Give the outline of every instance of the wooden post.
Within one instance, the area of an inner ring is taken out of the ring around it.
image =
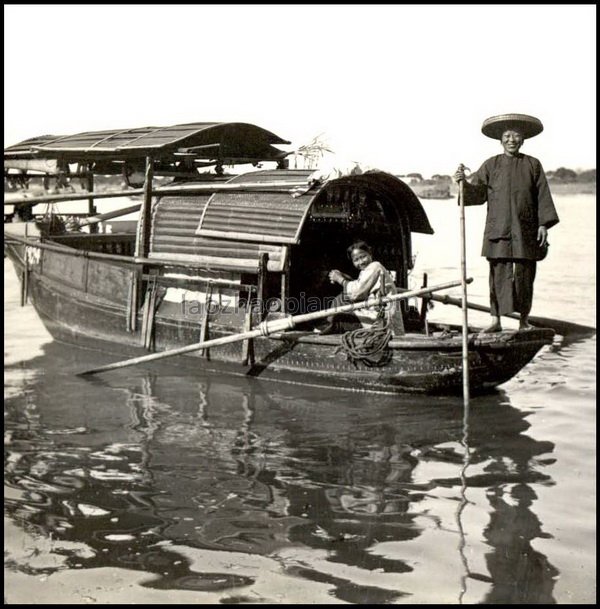
[[[87,172],[86,177],[86,186],[88,192],[92,193],[94,189],[94,175],[91,169],[91,165],[90,165]],[[97,210],[95,206],[93,198],[88,198],[88,213],[90,217],[96,214]],[[90,233],[98,233],[98,226],[95,224],[90,224]]]
[[[289,295],[289,267],[290,269],[289,251],[285,258],[285,262],[282,274],[281,275],[281,294],[282,310],[283,314],[287,314],[288,308],[287,303],[287,299]]]
[[[28,266],[27,245],[25,245],[23,249],[24,256],[23,257],[23,268],[22,272],[21,293],[21,297],[20,304],[22,307],[26,305],[28,296],[29,269]],[[26,222],[24,229],[24,236],[27,240],[27,230],[28,226]]]
[[[289,274],[287,269],[281,273],[281,292],[282,312],[287,315],[287,301],[289,290]]]
[[[146,159],[146,169],[144,186],[143,191],[144,197],[138,221],[134,257],[146,257],[148,253],[148,249],[151,219],[152,188],[153,178],[153,159],[149,155]],[[132,291],[131,324],[132,331],[136,331],[137,302],[138,298],[139,284],[138,270],[137,267]],[[142,318],[141,343],[145,346],[149,311],[144,307]],[[148,294],[145,302],[149,305],[148,298]],[[143,266],[141,270],[143,274]]]
[[[267,277],[268,253],[265,252],[260,254],[259,259],[258,273],[257,284],[258,286],[257,301],[259,309],[259,323],[262,322],[266,315],[265,305],[266,285]]]
[[[145,334],[144,345],[147,350],[153,350],[154,342],[154,334],[155,318],[157,306],[157,295],[158,287],[156,275],[153,275],[150,285],[150,289],[148,297],[149,302],[148,305],[148,315],[146,321],[146,330]]]
[[[245,366],[249,363],[254,364],[254,346],[253,339],[251,338],[244,341],[242,347],[242,365]],[[244,332],[249,332],[252,328],[253,290],[248,288],[247,297],[247,304],[246,313],[244,319]]]
[[[144,298],[144,302],[142,308],[142,320],[140,336],[140,342],[141,346],[147,348],[147,332],[148,322],[150,307],[150,303],[152,287],[152,279],[149,279],[146,285],[146,290]]]
[[[149,249],[149,240],[151,225],[153,169],[153,158],[149,155],[146,159],[146,165],[145,178],[143,190],[144,197],[138,223],[136,240],[135,257],[147,257]]]
[[[133,270],[131,280],[131,313],[130,324],[131,332],[135,332],[137,329],[137,313],[139,296],[140,286],[139,268],[136,266]]]
[[[132,317],[133,299],[133,295],[135,275],[135,271],[132,271],[130,278],[128,289],[128,293],[126,313],[126,332],[132,332]]]
[[[148,278],[146,285],[146,290],[142,313],[142,325],[140,335],[140,343],[148,350],[153,350],[154,338],[154,328],[155,316],[157,308],[158,288],[158,269],[152,269]]]
[[[420,314],[420,320],[424,327],[425,336],[429,336],[429,332],[427,316],[427,311],[429,300],[429,298],[424,296],[422,299]],[[426,288],[428,284],[428,277],[427,273],[424,273],[423,278],[423,282],[421,287]]]
[[[207,282],[207,287],[205,293],[205,302],[204,313],[203,317],[201,321],[200,336],[200,342],[204,342],[207,338],[209,319],[209,314],[210,310],[213,291],[213,282]],[[209,359],[209,349],[203,349],[199,351],[199,355],[206,355],[206,358]]]

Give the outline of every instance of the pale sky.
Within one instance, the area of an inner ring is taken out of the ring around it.
[[[540,159],[547,171],[563,166],[581,170],[596,167],[596,5],[256,5],[4,5],[4,78],[5,146],[39,135],[200,122],[247,122],[259,125],[300,146],[321,133],[338,156],[397,173],[453,173],[459,161],[475,170],[486,158],[501,151],[499,143],[480,134],[483,120],[492,115],[515,112],[535,115],[544,123],[544,133],[525,143],[522,151]]]

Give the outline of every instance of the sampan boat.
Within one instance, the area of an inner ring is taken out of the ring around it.
[[[326,276],[331,267],[355,274],[345,255],[346,246],[358,237],[374,245],[374,257],[391,270],[399,287],[406,288],[412,263],[411,232],[434,233],[419,199],[405,183],[389,173],[372,171],[314,181],[314,171],[288,168],[287,153],[272,145],[289,143],[260,127],[238,123],[196,123],[187,125],[36,138],[5,149],[5,171],[17,167],[20,177],[42,167],[47,178],[52,162],[59,180],[77,162],[77,175],[86,184],[86,192],[33,197],[15,202],[17,213],[39,203],[73,199],[89,199],[90,233],[46,229],[36,236],[24,236],[26,223],[5,224],[5,254],[10,257],[22,282],[23,302],[30,300],[50,333],[58,340],[123,355],[163,351],[255,328],[260,322],[321,309],[336,292]],[[177,356],[177,366],[196,370],[200,368],[281,381],[373,391],[451,393],[462,391],[462,341],[460,328],[426,322],[427,303],[418,308],[402,301],[405,334],[391,338],[387,362],[379,366],[352,358],[344,351],[341,335],[317,335],[308,326]],[[471,391],[487,390],[508,380],[523,368],[554,336],[553,330],[541,328],[482,335],[473,329],[468,338]],[[96,233],[93,199],[115,195],[143,197],[136,232]],[[121,174],[129,184],[134,173],[144,170],[143,188],[107,193],[92,192],[95,176]],[[269,163],[277,167],[225,177],[224,165]],[[155,186],[158,177],[173,179],[169,185]],[[198,168],[212,166],[216,172],[200,174]]]

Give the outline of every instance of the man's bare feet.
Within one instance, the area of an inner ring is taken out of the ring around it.
[[[519,330],[526,330],[533,329],[533,326],[530,325],[528,321],[528,315],[521,315],[520,320],[519,326]]]
[[[492,324],[481,331],[483,333],[490,333],[501,332],[502,328],[500,318],[499,316],[492,316],[492,320],[493,320]]]
[[[483,333],[491,333],[500,332],[502,331],[502,327],[500,323],[501,322],[494,322],[489,326],[485,328],[480,332]]]

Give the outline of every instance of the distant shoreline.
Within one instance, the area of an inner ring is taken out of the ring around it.
[[[398,176],[401,180],[405,182],[417,196],[424,198],[449,198],[456,197],[458,193],[458,186],[453,182],[426,179],[422,181],[413,180]],[[550,179],[549,184],[552,194],[566,195],[583,194],[596,194],[596,182],[562,182]],[[16,191],[8,189],[5,182],[5,203],[10,204],[12,199],[19,199],[29,196],[38,196],[46,194],[59,194],[53,189],[45,191],[41,183],[32,183],[28,189],[24,190],[20,189]],[[127,186],[123,183],[121,177],[113,177],[107,179],[99,180],[96,185],[96,192],[103,192],[111,189],[126,190]],[[77,180],[72,180],[72,188],[63,193],[68,194],[82,191],[81,186]]]
[[[417,196],[424,196],[424,198],[432,198],[429,193],[434,194],[437,190],[439,196],[434,198],[443,198],[456,197],[458,193],[458,186],[454,183],[438,183],[432,184],[431,180],[424,180],[423,182],[405,183],[413,190]],[[596,182],[560,182],[550,180],[549,185],[552,194],[559,195],[596,194]]]
[[[565,183],[550,181],[549,183],[550,189],[553,194],[596,194],[596,182],[581,182]]]

